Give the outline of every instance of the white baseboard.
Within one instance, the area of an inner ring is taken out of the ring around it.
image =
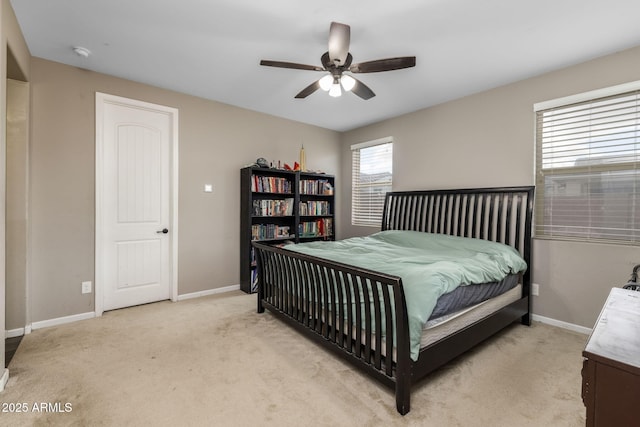
[[[534,314],[532,316],[532,320],[558,327],[580,333],[587,335],[590,335],[593,329],[585,327],[554,319]]]
[[[179,295],[177,300],[180,301],[212,295],[229,292],[235,291],[240,289],[240,285],[233,285],[225,287],[213,289],[202,291],[191,293]]]
[[[70,323],[82,320],[90,319],[96,317],[95,312],[89,312],[68,316],[52,319],[42,321],[34,322],[30,325],[32,330],[38,329]]]
[[[4,391],[4,390],[9,378],[9,370],[5,368],[3,373],[2,376],[1,378],[0,376],[0,392]]]
[[[16,328],[18,329],[14,329],[5,331],[5,338],[12,338],[21,336],[25,335],[26,332],[25,331],[26,328]]]
[[[41,321],[35,322],[22,328],[14,329],[9,331],[5,331],[5,337],[9,338],[31,333],[32,330],[65,324],[87,319],[96,318],[96,312],[88,312],[79,314]],[[213,289],[186,294],[179,295],[177,300],[179,301],[212,295],[240,290],[240,285],[232,285],[226,287]]]

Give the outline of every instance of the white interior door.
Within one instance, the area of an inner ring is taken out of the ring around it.
[[[97,171],[101,175],[97,176],[96,233],[96,312],[168,299],[176,299],[174,274],[176,234],[173,204],[174,191],[172,173],[177,113],[174,109],[97,93],[96,109],[97,149]]]

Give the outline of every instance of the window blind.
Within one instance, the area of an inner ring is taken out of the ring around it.
[[[640,89],[616,94],[536,111],[536,223],[535,232],[537,237],[630,243],[637,244],[640,240]]]
[[[392,138],[384,138],[379,140],[354,145],[351,147],[352,153],[352,225],[373,226],[380,226],[386,193],[392,190]]]

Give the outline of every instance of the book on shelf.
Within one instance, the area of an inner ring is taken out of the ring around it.
[[[294,198],[285,198],[287,199],[275,200],[270,200],[266,199],[258,200],[253,200],[253,205],[252,216],[289,216],[293,215]]]
[[[300,193],[307,195],[333,195],[333,186],[328,179],[313,179],[311,180],[300,180]]]
[[[273,239],[288,238],[292,237],[290,233],[290,226],[286,226],[274,224],[256,224],[252,226],[252,240],[266,240]]]
[[[333,218],[323,218],[313,221],[304,221],[299,224],[299,237],[328,237],[333,235]]]
[[[300,214],[304,216],[317,215],[331,215],[330,207],[330,203],[327,201],[307,201],[305,202],[301,202],[299,206]]]
[[[251,192],[278,193],[292,193],[292,186],[291,182],[288,178],[271,176],[252,175],[251,184]]]

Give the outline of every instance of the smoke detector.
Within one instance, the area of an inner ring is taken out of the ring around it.
[[[83,47],[78,46],[74,46],[76,47],[73,47],[73,52],[77,54],[79,56],[83,58],[88,58],[91,53],[89,50]]]

